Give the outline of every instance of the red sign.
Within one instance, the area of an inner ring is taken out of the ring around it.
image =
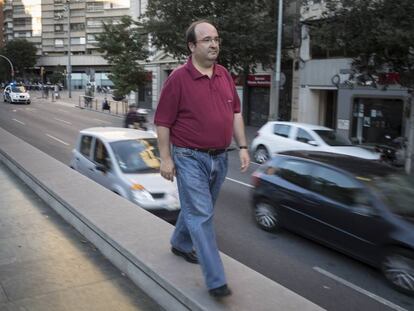
[[[271,76],[269,75],[248,75],[248,79],[247,82],[248,86],[257,86],[270,87],[271,83]]]

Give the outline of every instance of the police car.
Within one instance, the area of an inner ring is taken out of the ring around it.
[[[30,104],[31,102],[30,98],[30,94],[27,91],[24,86],[20,86],[15,84],[11,84],[5,87],[3,94],[3,98],[4,102]]]

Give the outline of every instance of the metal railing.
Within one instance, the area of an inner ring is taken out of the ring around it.
[[[92,96],[80,95],[79,98],[79,102],[78,104],[80,108],[92,110],[101,111],[103,112],[108,111],[108,113],[110,113],[118,115],[124,115],[127,113],[128,109],[128,103],[121,101],[119,101],[107,100],[108,106],[109,109],[104,109],[104,102],[98,102],[98,99]]]

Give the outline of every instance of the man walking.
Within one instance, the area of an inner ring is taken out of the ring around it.
[[[214,205],[227,172],[228,162],[227,150],[233,136],[238,144],[242,172],[246,171],[250,162],[244,130],[244,125],[240,109],[240,102],[231,76],[227,70],[216,63],[219,52],[220,39],[216,29],[209,21],[201,20],[191,24],[186,33],[187,48],[191,53],[186,64],[174,70],[165,83],[161,94],[154,121],[157,127],[161,164],[161,175],[172,182],[176,175],[181,205],[181,211],[171,240],[172,252],[192,263],[200,263],[210,295],[217,298],[230,295],[232,291],[228,288],[222,262],[218,250],[213,224],[213,215]]]

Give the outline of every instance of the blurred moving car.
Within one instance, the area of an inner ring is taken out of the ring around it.
[[[31,104],[30,95],[27,91],[24,86],[20,86],[13,84],[9,84],[11,85],[6,86],[3,93],[3,98],[4,102],[15,103],[19,103],[30,104],[30,102]]]
[[[174,223],[178,216],[180,209],[178,193],[176,184],[166,180],[159,175],[160,161],[156,136],[154,132],[123,128],[109,127],[96,127],[82,130],[79,135],[70,165],[74,169],[105,187],[169,222]]]
[[[254,160],[258,163],[263,163],[270,158],[273,154],[285,151],[296,150],[306,150],[323,151],[340,154],[350,155],[356,157],[373,160],[379,160],[381,155],[375,152],[353,145],[348,138],[343,137],[331,129],[323,126],[291,122],[269,121],[259,129],[256,136],[252,142],[251,147]]]
[[[303,235],[381,269],[387,281],[398,290],[410,295],[414,295],[414,177],[405,175],[393,167],[376,162],[343,155],[322,152],[302,151],[291,151],[276,156],[261,166],[253,175],[254,190],[253,195],[253,206],[256,223],[264,230],[275,231],[282,227]]]

